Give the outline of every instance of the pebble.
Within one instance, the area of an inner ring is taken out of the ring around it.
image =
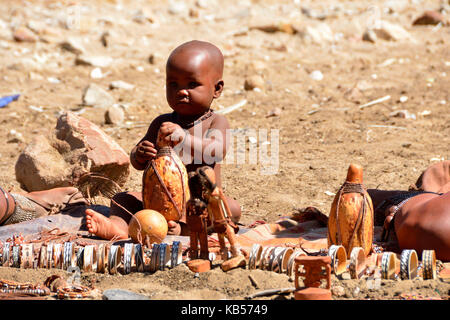
[[[334,296],[341,297],[345,295],[345,291],[344,287],[340,286],[336,286],[332,288],[331,291]]]
[[[103,292],[103,299],[106,300],[150,300],[148,297],[140,294],[135,293],[131,291],[122,289],[108,289]]]
[[[75,64],[78,65],[86,65],[103,68],[109,67],[112,63],[114,59],[108,56],[97,56],[83,55],[79,55],[76,59]]]
[[[11,129],[7,136],[7,143],[17,143],[24,142],[25,140],[22,134],[14,129]]]
[[[32,31],[26,27],[23,26],[16,29],[13,34],[14,39],[19,42],[35,42],[38,40],[38,36]]]
[[[265,116],[268,117],[275,117],[280,116],[282,112],[281,108],[277,108],[279,107],[275,108],[269,111],[267,115]]]
[[[351,280],[351,276],[349,272],[345,272],[340,275],[342,280]]]
[[[106,110],[105,115],[105,122],[106,124],[110,124],[119,125],[123,123],[125,114],[124,115],[124,111],[120,106],[114,105],[113,105]]]
[[[403,103],[407,101],[408,99],[408,97],[406,96],[401,96],[399,100],[402,104]]]
[[[131,84],[121,80],[117,80],[110,83],[110,86],[109,84],[110,89],[119,89],[130,90],[134,89],[135,86]]]
[[[90,74],[90,77],[94,79],[99,79],[104,77],[104,73],[103,75],[101,68],[100,68],[97,67],[93,69]]]
[[[324,77],[321,71],[317,70],[314,71],[309,74],[310,78],[317,81],[321,81]]]
[[[114,104],[114,98],[107,92],[96,84],[91,84],[85,88],[82,99],[84,104],[89,106],[105,108],[109,107]]]
[[[430,11],[425,11],[421,16],[414,20],[413,25],[436,25],[440,23],[442,24],[446,24],[447,22],[442,14],[436,11],[428,10]]]
[[[380,21],[376,28],[369,28],[364,31],[363,38],[364,40],[364,34],[368,37],[370,37],[366,39],[373,39],[366,41],[371,41],[375,39],[376,42],[379,39],[390,41],[413,40],[413,39],[409,32],[405,30],[402,26],[385,21]],[[376,39],[372,37],[374,36],[369,33],[372,32],[376,35]]]
[[[168,11],[171,14],[176,15],[180,14],[184,12],[187,12],[187,8],[185,3],[181,1],[170,1]]]
[[[65,50],[78,55],[83,54],[85,51],[85,49],[80,39],[72,38],[68,38],[68,39],[60,43],[60,47]]]
[[[263,88],[265,83],[263,78],[259,75],[253,75],[245,80],[244,86],[245,90],[253,90],[256,88],[262,89]]]
[[[416,115],[412,113],[405,109],[401,110],[398,110],[394,111],[389,114],[390,117],[400,117],[402,118],[415,120],[416,119]]]

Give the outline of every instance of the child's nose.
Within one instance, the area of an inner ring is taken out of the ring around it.
[[[181,88],[178,92],[178,96],[188,96],[188,92],[186,88]]]

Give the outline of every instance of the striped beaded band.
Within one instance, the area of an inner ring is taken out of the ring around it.
[[[350,257],[349,271],[352,279],[358,279],[363,275],[366,268],[366,259],[365,254],[363,248],[359,247],[354,247],[351,252]]]
[[[251,269],[256,269],[259,264],[262,251],[263,247],[259,244],[253,244],[249,256],[248,268]]]
[[[3,249],[2,264],[3,266],[8,267],[10,264],[10,250],[11,244],[10,242],[6,242],[4,245]]]
[[[108,263],[109,273],[112,274],[116,274],[117,272],[117,268],[121,261],[122,255],[122,250],[120,246],[118,245],[112,245],[111,244],[110,249],[108,256]]]
[[[422,259],[423,275],[423,279],[426,280],[431,279],[435,279],[436,277],[436,262],[435,251],[433,250],[423,250],[422,253]]]
[[[418,256],[415,250],[403,250],[401,254],[400,261],[400,270],[401,278],[405,280],[408,279],[413,279],[417,276],[418,270]]]
[[[268,267],[270,271],[278,272],[280,268],[279,264],[280,256],[281,255],[283,254],[286,249],[285,247],[275,247],[273,251],[271,253],[269,260],[269,265]]]
[[[341,245],[331,245],[328,250],[328,254],[331,258],[332,262],[331,264],[332,270],[333,271],[335,275],[339,275],[345,272],[346,271],[346,267],[347,255],[345,248]]]
[[[156,268],[160,270],[164,270],[165,268],[166,257],[167,245],[166,243],[161,243],[160,245],[158,258]]]
[[[395,277],[395,254],[392,252],[384,252],[381,259],[381,277],[384,279],[394,279]]]
[[[157,261],[159,258],[159,244],[155,244],[157,243],[153,244],[151,252],[150,264],[149,266],[150,272],[155,272],[157,269]]]
[[[307,254],[301,250],[294,250],[294,251],[289,258],[287,264],[287,270],[286,272],[289,277],[291,277],[294,275],[295,261],[296,256],[305,255]]]
[[[76,258],[76,267],[77,265],[80,270],[84,269],[83,268],[84,252],[84,247],[79,247],[77,251]]]
[[[182,262],[182,253],[181,242],[179,241],[174,241],[172,245],[171,252],[171,268],[173,268],[178,265]]]
[[[76,266],[75,265],[76,261],[76,257],[74,248],[74,244],[71,242],[66,242],[64,243],[63,256],[63,269],[66,270],[70,267]]]
[[[131,273],[132,263],[133,265],[134,259],[134,247],[133,243],[126,243],[124,244],[123,263],[123,270],[124,274],[128,274]]]
[[[266,269],[268,266],[268,258],[269,258],[272,251],[273,251],[274,247],[265,247],[263,250],[261,255],[260,268],[262,270]]]
[[[281,273],[285,273],[287,270],[287,265],[288,261],[294,250],[292,248],[288,247],[284,249],[278,257],[278,265],[279,269],[278,272]]]
[[[12,247],[12,267],[20,268],[20,253],[21,249],[20,245],[17,245]]]
[[[134,247],[135,263],[137,272],[143,272],[144,270],[144,260],[143,256],[144,256],[143,248],[141,244],[135,244]]]
[[[33,252],[33,244],[22,244],[21,255],[20,267],[23,268],[33,268],[34,257]]]
[[[62,244],[58,243],[55,243],[53,246],[53,264],[55,268],[61,268],[62,264],[62,258],[61,260],[62,254]]]

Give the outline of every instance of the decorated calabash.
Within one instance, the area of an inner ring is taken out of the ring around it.
[[[188,185],[188,176],[185,165],[170,146],[164,146],[159,149],[155,158],[149,162],[144,172],[143,177],[142,189],[143,205],[144,209],[150,209],[158,211],[165,217],[167,221],[171,220],[176,221],[180,220],[185,213],[186,209],[186,204],[190,197],[190,193]]]
[[[374,215],[372,200],[363,185],[363,170],[361,166],[355,164],[351,164],[348,169],[346,180],[337,193],[332,203],[328,221],[328,246],[335,245],[342,245],[349,254],[354,247],[362,247],[367,257],[371,252],[373,237]]]

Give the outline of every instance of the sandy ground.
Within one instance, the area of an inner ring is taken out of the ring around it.
[[[273,174],[262,174],[261,163],[225,163],[223,170],[224,191],[241,202],[243,210],[242,224],[247,225],[257,220],[272,222],[304,206],[314,206],[328,214],[334,193],[344,181],[348,165],[353,161],[364,166],[364,182],[367,188],[407,189],[428,165],[449,158],[450,130],[449,93],[450,51],[450,26],[412,26],[412,21],[426,9],[438,10],[446,1],[255,1],[189,1],[183,2],[114,0],[113,1],[0,1],[3,14],[0,38],[1,94],[21,93],[20,99],[0,110],[0,134],[6,142],[0,145],[0,186],[17,192],[21,188],[15,177],[14,167],[18,156],[35,135],[53,130],[58,116],[65,110],[75,111],[101,127],[128,152],[144,134],[149,123],[159,114],[171,111],[165,100],[164,77],[165,59],[173,48],[185,41],[196,39],[214,42],[225,54],[224,93],[212,106],[216,111],[246,99],[246,105],[226,115],[232,128],[251,133],[267,129],[270,135],[279,132],[279,140],[271,142],[269,149],[278,145],[278,170]],[[293,286],[286,276],[259,270],[235,270],[226,274],[217,268],[196,278],[182,265],[173,270],[153,274],[109,275],[87,274],[82,276],[86,284],[93,283],[98,289],[123,288],[157,299],[239,299],[260,290]],[[365,283],[351,280],[337,281],[334,277],[333,286],[341,286],[345,293],[335,299],[398,299],[401,293],[416,292],[424,296],[448,298],[450,285],[444,281],[383,281],[379,290],[369,290]],[[135,86],[131,91],[121,89],[108,91],[125,109],[125,125],[105,125],[104,109],[82,106],[82,91],[88,84],[95,83],[106,89],[114,80],[123,80]],[[61,49],[59,43],[71,37],[81,37],[86,52],[115,59],[109,67],[101,68],[103,78],[91,78],[92,66],[75,66],[75,54]],[[361,40],[363,31],[379,19],[400,25],[411,35],[410,39],[395,41],[378,40],[374,43]],[[326,24],[331,30],[333,37],[310,42],[299,34],[265,32],[251,27],[288,23],[301,28]],[[0,277],[18,281],[42,281],[57,270],[14,270],[0,267]],[[13,41],[10,29],[26,24],[39,32],[40,40],[32,43]],[[265,82],[260,90],[244,90],[244,81],[257,73]],[[124,190],[140,190],[142,173],[133,169]],[[360,105],[390,95],[389,100],[361,109]],[[415,117],[411,119],[393,116],[393,111],[406,110]],[[314,80],[309,76],[315,70],[322,72],[323,80]],[[260,282],[258,290],[250,283],[249,273]],[[101,39],[105,32],[109,33],[106,47],[102,45]],[[279,115],[267,116],[274,108],[279,108]],[[293,295],[267,297],[293,299]]]

